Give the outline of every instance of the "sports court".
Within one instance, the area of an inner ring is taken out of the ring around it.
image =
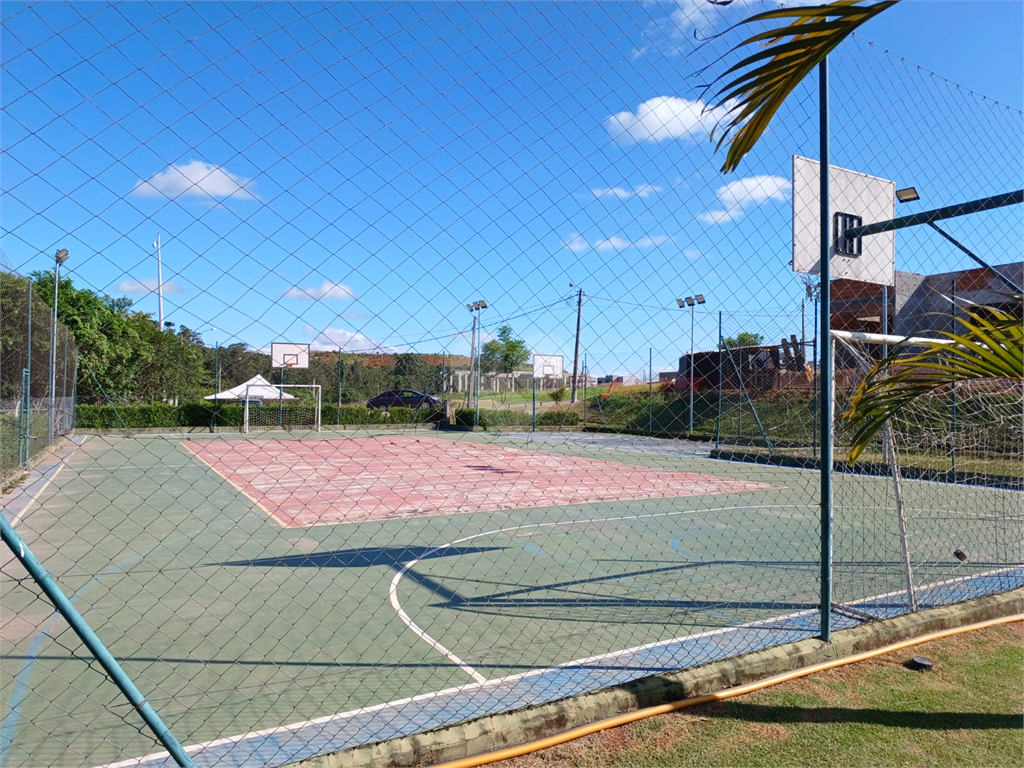
[[[509,435],[361,430],[352,434],[162,436],[88,437],[58,454],[14,510],[22,530],[47,532],[27,542],[50,566],[84,615],[106,629],[104,640],[187,745],[206,744],[195,756],[198,764],[272,765],[563,696],[814,635],[818,627],[818,510],[810,491],[819,479],[815,471],[714,461],[672,441],[580,435]],[[102,707],[62,681],[93,673],[45,605],[35,600],[2,630],[11,653],[3,660],[3,687],[11,707],[2,730],[9,762],[45,753],[51,716],[37,703],[52,696],[73,718],[68,741],[98,765],[118,760],[109,743],[138,744],[126,751],[141,757],[153,748],[116,706]],[[915,525],[934,526],[948,508],[974,510],[972,562],[960,565],[943,551],[966,534],[951,524],[917,566],[919,603],[994,591],[1021,584],[1021,569],[994,543],[984,551],[986,531],[1011,519],[1019,492],[921,482],[915,485]],[[857,547],[878,522],[866,511],[837,522],[836,580],[849,579],[848,610],[836,613],[837,626],[906,611],[896,539],[886,557],[865,558]],[[848,493],[866,500],[886,494],[886,477],[850,477]],[[46,697],[23,695],[29,689],[46,689]]]

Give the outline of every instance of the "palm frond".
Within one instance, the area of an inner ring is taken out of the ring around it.
[[[716,146],[716,152],[726,141],[730,144],[722,171],[730,172],[736,169],[745,155],[751,151],[786,98],[829,52],[835,48],[857,28],[901,0],[883,0],[867,5],[858,5],[858,0],[836,0],[830,4],[814,7],[785,8],[759,13],[738,23],[749,24],[780,20],[790,20],[786,24],[751,36],[735,47],[733,51],[768,40],[768,47],[748,56],[718,77],[719,82],[742,70],[748,70],[723,85],[717,93],[719,107],[737,102],[730,111]]]
[[[941,332],[947,343],[937,341],[924,345],[922,350],[909,357],[903,357],[905,345],[897,345],[889,356],[874,365],[856,391],[847,410],[840,418],[840,427],[850,433],[850,446],[847,453],[847,460],[854,463],[886,422],[913,401],[936,390],[958,382],[999,379],[1024,380],[1024,324],[1015,314],[992,307],[979,306],[965,312],[966,317],[958,318],[963,331],[957,333]]]

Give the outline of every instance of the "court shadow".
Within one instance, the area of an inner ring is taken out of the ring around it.
[[[518,470],[496,467],[489,465],[469,465],[469,468],[472,469],[483,472],[487,472],[499,474],[515,474],[520,475],[524,473],[520,470]]]
[[[392,568],[400,568],[412,560],[425,560],[497,551],[502,547],[463,547],[455,546],[439,548],[422,546],[408,546],[406,547],[368,547],[309,553],[223,562],[215,565],[250,567],[323,568],[362,568],[376,566],[384,566]]]
[[[1008,714],[961,712],[924,712],[916,711],[904,712],[879,709],[864,709],[837,707],[794,707],[758,705],[734,701],[711,709],[707,714],[720,717],[763,723],[858,723],[891,727],[930,730],[977,730],[1010,729],[1020,730],[1024,724],[1024,717],[1020,714]]]

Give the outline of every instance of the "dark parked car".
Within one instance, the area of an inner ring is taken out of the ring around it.
[[[399,389],[382,393],[368,400],[367,408],[380,408],[403,407],[410,408],[439,407],[441,402],[437,397],[413,390],[403,390]]]

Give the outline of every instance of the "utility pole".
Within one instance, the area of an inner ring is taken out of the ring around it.
[[[572,387],[570,403],[577,403],[578,375],[578,367],[580,348],[581,322],[583,292],[582,287],[578,293],[578,305],[576,335],[572,382]]]

